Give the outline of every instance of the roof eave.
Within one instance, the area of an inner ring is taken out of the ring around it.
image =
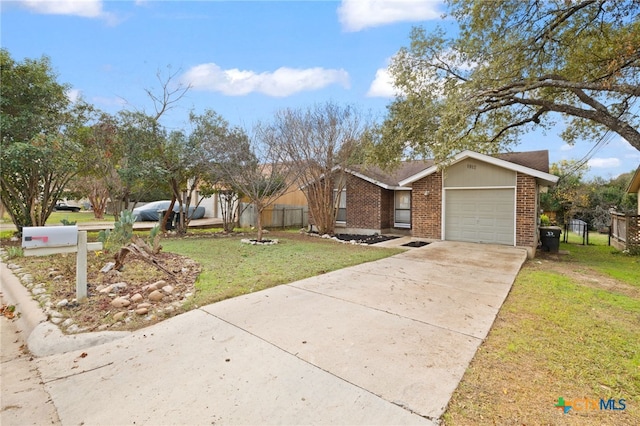
[[[483,154],[478,153],[473,151],[465,150],[456,155],[448,165],[450,166],[468,158],[472,158],[481,161],[500,167],[529,175],[538,179],[539,183],[548,184],[546,185],[553,186],[558,181],[559,177],[551,174],[503,160]],[[439,169],[435,165],[399,182],[399,185],[404,186],[430,175]]]
[[[631,180],[631,181],[628,188],[627,189],[627,193],[632,193],[630,194],[637,193],[640,189],[640,166],[639,166]]]

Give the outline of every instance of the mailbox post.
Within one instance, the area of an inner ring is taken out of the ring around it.
[[[22,245],[25,256],[41,256],[62,253],[71,253],[76,252],[76,298],[79,302],[87,297],[87,251],[94,251],[102,249],[102,243],[87,243],[87,231],[78,231],[78,226],[57,226],[55,227],[24,227]]]

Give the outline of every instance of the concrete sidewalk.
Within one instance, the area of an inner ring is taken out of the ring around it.
[[[438,242],[402,254],[209,305],[101,345],[36,359],[36,364],[63,424],[200,424],[205,423],[246,424],[437,424],[479,344],[486,336],[526,256],[526,252],[512,247]]]

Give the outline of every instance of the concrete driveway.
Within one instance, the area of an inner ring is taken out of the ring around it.
[[[479,345],[486,336],[526,256],[526,251],[511,247],[447,242],[438,242],[388,258],[209,305],[106,344],[35,360],[62,424],[436,424]]]

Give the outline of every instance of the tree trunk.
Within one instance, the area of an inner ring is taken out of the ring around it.
[[[261,243],[263,235],[262,224],[262,217],[261,219],[262,212],[264,208],[260,205],[256,205],[257,215],[257,226],[258,232],[257,237],[257,241]]]
[[[175,203],[175,197],[172,197],[172,199],[170,205],[168,209],[164,214],[161,221],[160,229],[163,233],[167,231],[166,227],[168,219],[171,217]]]

